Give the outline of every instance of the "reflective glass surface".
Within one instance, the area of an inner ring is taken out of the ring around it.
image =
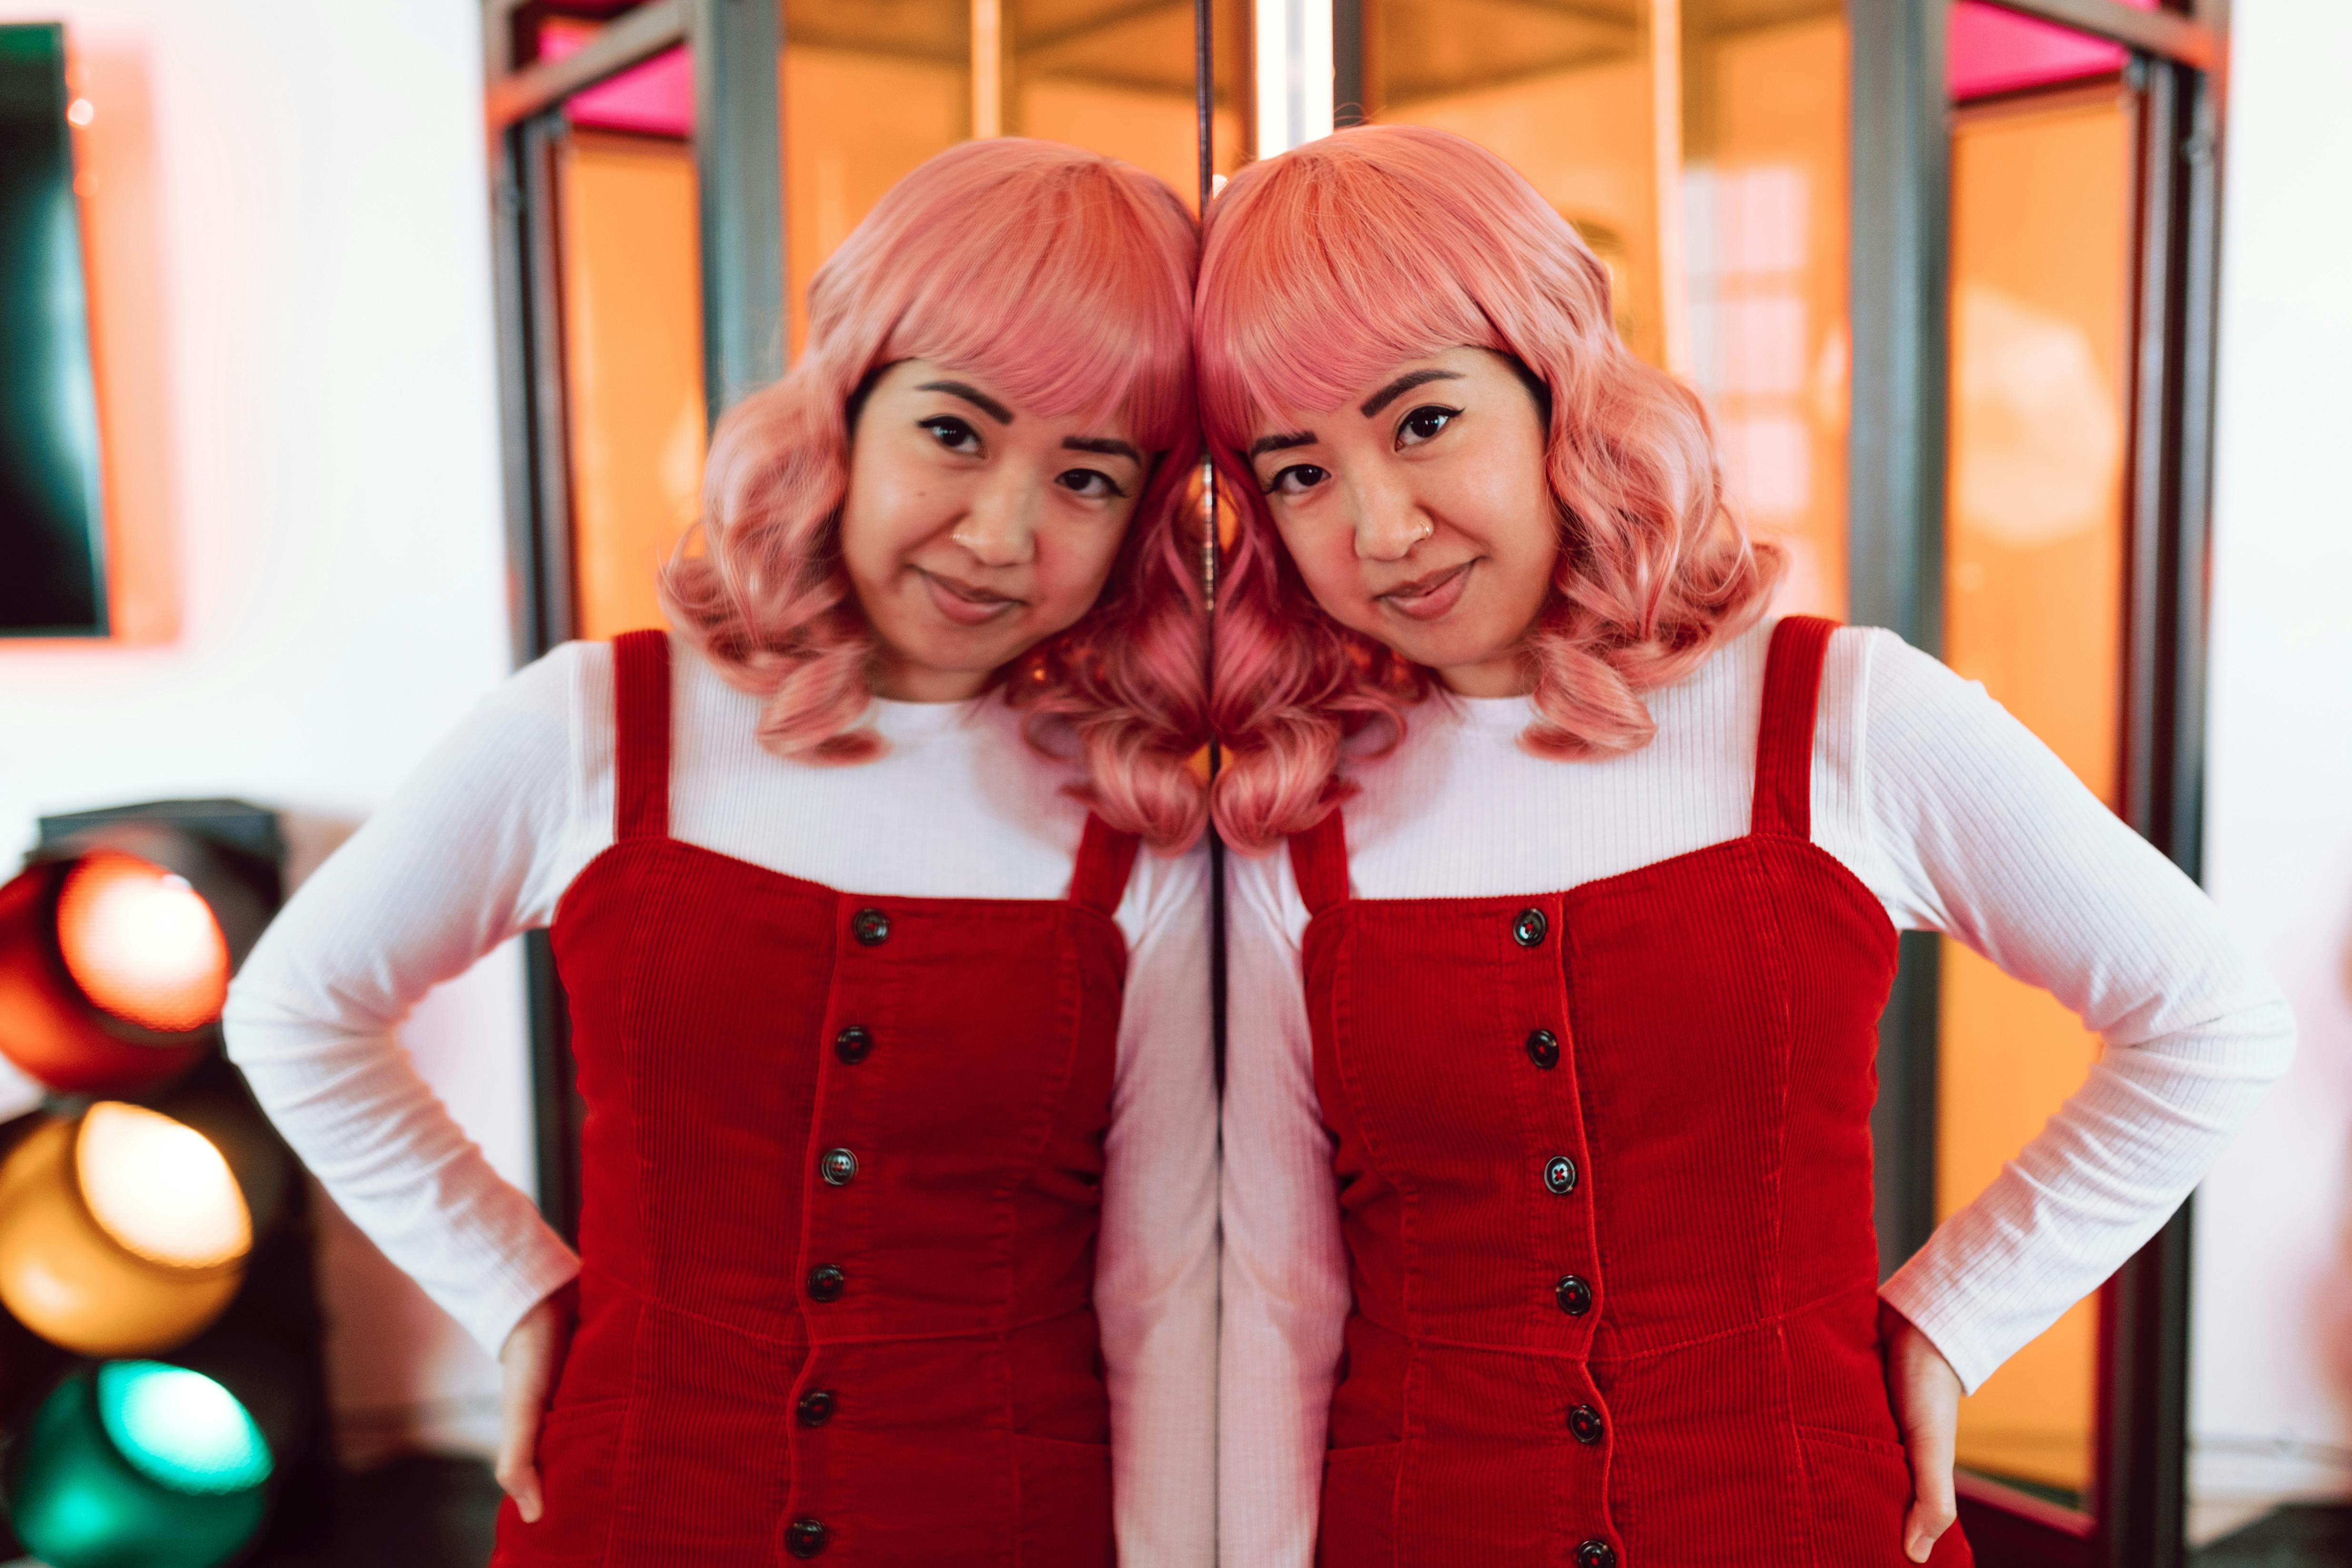
[[[1845,31],[1835,0],[1604,0],[1558,8],[1496,0],[1363,0],[1363,104],[1370,120],[1436,125],[1472,137],[1509,161],[1571,222],[1612,271],[1619,331],[1633,351],[1695,384],[1714,418],[1733,503],[1759,534],[1781,541],[1794,558],[1781,608],[1842,615],[1845,597]]]
[[[2133,100],[2114,83],[2021,91],[1958,111],[1952,146],[1951,386],[1946,571],[1947,660],[2029,725],[2111,808],[2120,805],[2127,363],[2132,297]],[[2049,994],[2010,978],[1956,942],[1943,952],[1937,1192],[1939,1212],[1951,1213],[1979,1192],[2085,1078],[2100,1043]],[[1961,1409],[1959,1456],[1963,1465],[2069,1505],[2085,1504],[2094,1458],[2099,1301],[2081,1303],[1999,1371]]]

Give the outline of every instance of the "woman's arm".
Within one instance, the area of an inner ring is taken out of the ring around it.
[[[604,650],[569,647],[521,673],[486,700],[342,847],[300,887],[252,952],[234,985],[226,1015],[226,1048],[281,1133],[344,1212],[386,1255],[494,1354],[524,1313],[576,1274],[576,1260],[525,1194],[499,1177],[417,1074],[394,1032],[419,998],[519,931],[543,922],[570,872],[575,667]]]
[[[1219,1423],[1221,1561],[1231,1568],[1308,1568],[1314,1558],[1328,1414],[1351,1295],[1328,1138],[1321,1118],[1301,978],[1299,940],[1306,920],[1285,855],[1278,851],[1262,858],[1229,858],[1226,910],[1227,1052],[1223,1121],[1223,1287]]]
[[[1111,1405],[1117,1538],[1122,1568],[1207,1568],[1214,1560],[1216,1320],[1216,1107],[1211,1026],[1209,856],[1204,847],[1171,860],[1142,852],[1120,917],[1131,938],[1102,1194],[1101,1237],[1095,1290]]]
[[[1884,1288],[1883,1297],[1931,1340],[1969,1391],[2116,1270],[2173,1213],[2292,1056],[2294,1026],[2280,993],[2197,886],[2092,795],[2058,758],[1982,690],[1889,634],[1874,633],[1867,668],[1862,764],[1876,863],[1864,873],[1903,925],[1948,933],[2020,980],[2047,989],[2104,1038],[2105,1050],[2085,1081],[1987,1189],[1948,1219]]]

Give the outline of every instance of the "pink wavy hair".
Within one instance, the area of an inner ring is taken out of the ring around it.
[[[1370,728],[1383,747],[1402,738],[1406,709],[1438,689],[1434,676],[1333,621],[1314,603],[1268,517],[1244,448],[1280,411],[1334,409],[1394,364],[1467,344],[1507,355],[1549,393],[1546,473],[1560,527],[1551,592],[1523,647],[1538,718],[1520,738],[1531,752],[1561,759],[1640,749],[1655,732],[1642,691],[1676,680],[1762,614],[1783,563],[1775,546],[1752,542],[1727,508],[1710,427],[1695,395],[1626,351],[1613,330],[1607,271],[1561,217],[1502,159],[1454,133],[1407,125],[1348,129],[1244,170],[1228,184],[1208,220],[1193,321],[1205,435],[1238,530],[1218,591],[1211,720],[1224,756],[1212,795],[1220,835],[1251,854],[1313,824],[1351,792],[1339,773],[1345,741]]]
[[[983,378],[1019,404],[1048,416],[1128,415],[1132,437],[1154,460],[1127,539],[1099,600],[1083,619],[999,673],[1005,700],[1025,710],[1030,743],[1081,761],[1087,781],[1074,789],[1108,821],[1170,850],[1195,840],[1207,815],[1202,783],[1186,763],[1206,737],[1205,637],[1186,531],[1185,487],[1199,458],[1188,317],[1198,237],[1191,213],[1162,181],[1126,163],[1057,143],[1011,138],[966,142],[931,158],[896,184],[817,272],[810,288],[806,350],[790,374],[730,409],[715,429],[704,477],[699,555],[681,548],[664,574],[661,600],[673,626],[734,684],[766,700],[757,734],[767,750],[797,762],[851,764],[878,756],[884,742],[864,725],[876,640],[839,559],[836,530],[848,479],[853,404],[883,367],[919,357]]]

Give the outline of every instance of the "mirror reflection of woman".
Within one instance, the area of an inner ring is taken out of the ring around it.
[[[1213,716],[1225,757],[1213,800],[1229,861],[1221,1510],[1224,1562],[1256,1568],[1468,1562],[1496,1567],[1967,1562],[1951,1474],[1958,1401],[2116,1269],[2171,1213],[2293,1050],[2285,1005],[2200,894],[1982,691],[1888,633],[1769,613],[1780,555],[1740,528],[1696,399],[1618,342],[1602,267],[1522,178],[1474,144],[1439,132],[1389,126],[1349,131],[1244,170],[1212,211],[1194,319],[1207,442],[1239,504],[1239,536],[1220,588]],[[2107,1046],[2088,1080],[2028,1148],[1881,1288],[1876,1268],[1868,1127],[1876,1036],[1901,929],[1946,932],[2074,1008]]]
[[[1169,188],[1129,166],[1051,143],[1000,139],[941,153],[890,191],[815,277],[802,363],[720,422],[707,468],[702,543],[664,579],[673,630],[558,648],[493,695],[297,895],[244,971],[229,1014],[229,1048],[287,1135],[349,1215],[504,1364],[498,1563],[744,1563],[824,1555],[869,1564],[1206,1564],[1213,1556],[1214,1151],[1203,790],[1188,763],[1204,731],[1202,627],[1180,523],[1197,444],[1187,321],[1196,232]],[[421,996],[514,933],[551,926],[585,1106],[578,1258],[487,1163],[414,1073],[392,1031]]]

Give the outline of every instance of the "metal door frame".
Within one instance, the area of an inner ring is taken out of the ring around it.
[[[2127,514],[2124,817],[2192,878],[2201,875],[2207,578],[2226,3],[2211,0],[2144,12],[2110,0],[1991,0],[2005,8],[2124,45],[2140,108]],[[1851,619],[1890,627],[1931,653],[1941,653],[1948,311],[1949,110],[1944,55],[1948,0],[1846,0],[1852,43],[1850,552]],[[2093,1487],[2089,1520],[1981,1478],[1962,1475],[1962,1519],[1979,1552],[2004,1563],[2110,1568],[2178,1568],[2185,1551],[2190,1209],[2187,1204],[2103,1290]],[[1895,994],[1882,1025],[1877,1141],[1882,1262],[1889,1270],[1925,1240],[1934,1223],[1937,978],[1934,938],[1906,934]]]
[[[681,44],[692,51],[706,408],[711,423],[741,395],[783,374],[782,191],[776,62],[782,43],[777,0],[653,0],[612,16],[581,48],[562,59],[515,63],[516,21],[527,0],[483,0],[486,124],[489,140],[493,249],[512,637],[518,667],[577,635],[555,157],[567,129],[563,104],[575,94]],[[580,1191],[580,1113],[564,998],[546,931],[530,932],[524,942],[530,1047],[538,1202],[551,1226],[575,1238]]]

